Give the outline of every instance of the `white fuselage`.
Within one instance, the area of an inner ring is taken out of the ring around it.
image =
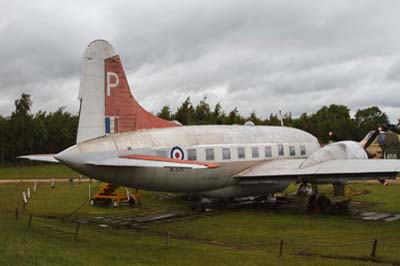
[[[68,166],[85,175],[104,181],[125,186],[156,191],[163,191],[193,193],[213,197],[228,197],[247,196],[265,194],[280,191],[289,185],[285,182],[260,186],[237,186],[235,176],[251,167],[267,160],[286,159],[291,158],[295,159],[304,158],[320,148],[317,139],[309,133],[293,128],[269,126],[239,126],[211,125],[209,126],[190,126],[143,130],[126,133],[110,135],[80,143],[57,155],[60,160]],[[215,163],[221,166],[214,169],[183,169],[132,167],[112,167],[87,165],[86,163],[130,154],[138,154]]]

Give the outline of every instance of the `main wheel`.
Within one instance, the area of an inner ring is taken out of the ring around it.
[[[128,203],[130,205],[135,205],[135,199],[132,197],[131,197]]]
[[[323,195],[322,195],[318,197],[317,202],[316,202],[318,207],[319,207],[321,211],[326,212],[328,212],[330,209],[332,204],[331,200],[327,197]]]
[[[95,199],[90,199],[89,201],[89,205],[92,206],[94,206],[96,203]]]

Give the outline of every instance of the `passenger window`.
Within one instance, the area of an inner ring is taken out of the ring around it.
[[[157,157],[162,157],[166,158],[167,156],[167,151],[165,150],[157,150],[156,153]]]
[[[239,147],[238,150],[238,158],[240,159],[244,159],[245,157],[245,148],[243,147]]]
[[[272,151],[270,146],[266,146],[265,149],[265,157],[272,157]]]
[[[283,144],[278,144],[278,154],[279,156],[283,156],[284,154],[284,149]]]
[[[306,155],[306,150],[305,145],[300,145],[300,149],[301,155]]]
[[[214,160],[214,149],[212,148],[207,148],[206,151],[206,160],[211,161],[209,160]]]
[[[259,158],[259,148],[257,147],[253,147],[252,150],[252,158]]]
[[[230,149],[228,148],[223,148],[222,150],[222,154],[223,160],[230,160],[231,158]]]
[[[295,150],[295,146],[291,146],[289,147],[290,155],[291,156],[295,156],[296,155]]]
[[[188,154],[188,160],[196,161],[197,159],[196,149],[189,149],[187,150]]]

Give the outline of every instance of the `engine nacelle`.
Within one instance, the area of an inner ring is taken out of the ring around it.
[[[300,168],[306,168],[329,160],[348,159],[368,159],[367,153],[365,151],[358,142],[350,141],[340,141],[327,145],[311,154],[301,165]]]

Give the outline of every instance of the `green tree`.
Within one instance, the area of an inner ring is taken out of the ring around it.
[[[16,155],[19,155],[32,153],[34,141],[32,133],[33,125],[33,116],[30,112],[32,104],[31,98],[29,94],[22,93],[21,98],[15,101],[15,111],[11,115],[9,123],[9,129],[11,146],[12,152],[11,156],[15,158]],[[12,160],[15,161],[15,159]]]
[[[76,138],[78,123],[78,117],[73,115],[65,110],[65,106],[59,108],[56,112],[52,112],[47,115],[46,120],[46,126],[48,134],[48,140],[47,138],[48,146],[48,151],[51,153],[55,153],[60,151],[72,145],[76,142]]]
[[[358,109],[355,114],[355,122],[361,131],[362,136],[365,136],[370,130],[374,130],[375,129],[379,126],[381,125],[385,125],[389,124],[389,120],[387,115],[383,112],[376,106],[366,108],[362,109]]]
[[[172,116],[169,105],[164,105],[159,113],[157,114],[158,116],[159,117],[166,120],[172,120]]]
[[[311,116],[310,123],[314,126],[310,128],[310,132],[318,138],[321,142],[326,143],[330,140],[339,141],[339,140],[354,139],[356,125],[350,116],[350,111],[347,106],[333,104],[328,106],[324,106],[314,114]],[[333,132],[333,135],[330,139],[329,132]]]
[[[211,123],[214,124],[223,124],[226,119],[226,115],[225,114],[222,110],[221,104],[218,102],[215,106],[214,111],[212,113],[212,119]]]
[[[2,116],[0,116],[0,137],[1,161],[1,166],[4,167],[6,163],[7,157],[7,152],[9,144],[9,139],[8,128],[9,122],[8,124],[8,119]]]
[[[291,127],[295,126],[294,125],[294,118],[293,120],[291,112],[289,112],[284,114],[282,119],[283,121],[284,126]]]
[[[245,120],[250,121],[251,121],[256,125],[262,125],[263,123],[263,122],[256,114],[254,110],[250,113],[250,114],[248,118]]]
[[[46,112],[40,111],[36,113],[33,119],[32,134],[34,141],[33,149],[35,153],[47,153],[49,152],[47,148],[48,140],[48,132],[46,126]]]
[[[194,111],[194,109],[191,103],[190,98],[191,97],[187,97],[180,107],[177,110],[177,111],[174,116],[177,121],[184,125],[190,125],[192,122],[193,115]]]
[[[273,114],[271,113],[268,119],[265,119],[264,124],[269,125],[280,126],[281,124],[280,120],[277,114]]]
[[[206,100],[208,99],[205,96],[195,108],[194,114],[192,120],[193,123],[198,124],[210,124],[212,120],[212,117],[210,107]]]
[[[243,125],[245,123],[245,119],[240,115],[238,110],[236,106],[232,111],[231,110],[226,118],[225,124],[230,124],[230,125],[234,124]]]

